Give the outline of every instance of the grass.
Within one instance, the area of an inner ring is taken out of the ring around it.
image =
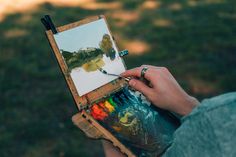
[[[164,0],[158,9],[140,9],[142,1],[134,1],[122,0],[123,7],[120,11],[129,12],[135,12],[140,11],[138,19],[127,21],[122,27],[117,24],[123,20],[109,16],[117,10],[102,9],[90,10],[78,7],[62,7],[54,6],[48,3],[41,5],[36,11],[8,15],[0,25],[0,105],[1,109],[0,114],[0,157],[7,157],[15,156],[24,157],[49,157],[57,156],[64,157],[86,156],[90,157],[97,156],[103,156],[102,148],[99,141],[94,141],[89,139],[71,123],[71,117],[77,110],[55,59],[51,51],[44,34],[44,29],[39,19],[45,14],[50,14],[57,25],[61,25],[76,21],[85,17],[93,15],[103,14],[107,15],[109,25],[113,33],[118,36],[117,42],[120,49],[125,49],[129,42],[137,40],[147,43],[150,48],[138,55],[131,51],[129,56],[124,59],[128,68],[139,66],[143,64],[150,64],[168,67],[173,74],[185,89],[190,93],[200,99],[223,93],[232,91],[236,89],[236,15],[236,4],[234,0],[216,1],[200,1],[193,3],[182,0],[177,3],[172,0]]]

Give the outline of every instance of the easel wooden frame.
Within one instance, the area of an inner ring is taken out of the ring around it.
[[[94,95],[95,91],[93,91],[89,93],[84,96],[80,97],[78,93],[71,77],[69,73],[68,68],[57,45],[52,30],[47,30],[46,33],[48,39],[52,49],[55,55],[59,65],[63,73],[70,90],[72,95],[79,110],[79,112],[75,115],[72,118],[73,123],[79,127],[88,137],[98,139],[105,139],[111,141],[113,145],[119,148],[121,152],[125,154],[129,157],[135,157],[135,155],[127,148],[115,137],[107,130],[103,127],[87,113],[84,109],[85,109],[87,104],[96,100],[103,96],[103,94],[108,93],[114,91],[114,90],[122,87],[122,86],[127,83],[123,80],[121,79],[114,80],[116,81],[116,85],[111,85],[111,83],[109,83],[97,89],[96,88],[96,93],[102,93],[99,95],[95,94]],[[91,17],[80,21],[62,26],[56,28],[58,32],[62,32],[82,25],[85,24],[98,20],[102,18],[105,19],[106,23],[107,23],[105,16],[101,15],[97,16]],[[109,28],[108,26],[111,35],[112,34]]]

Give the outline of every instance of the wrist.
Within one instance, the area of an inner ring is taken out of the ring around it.
[[[199,103],[199,101],[195,98],[191,96],[187,95],[182,101],[180,101],[178,106],[181,105],[180,109],[179,107],[178,109],[176,113],[177,113],[182,116],[185,116],[192,112],[192,111]]]

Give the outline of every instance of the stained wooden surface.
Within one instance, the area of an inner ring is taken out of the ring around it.
[[[79,96],[79,95],[74,84],[69,72],[68,68],[58,47],[56,43],[55,39],[51,30],[47,30],[46,33],[52,49],[55,55],[59,65],[64,75],[69,88],[79,110],[79,113],[78,113],[72,117],[72,120],[74,124],[78,127],[89,137],[95,139],[105,139],[111,141],[114,146],[119,148],[121,152],[125,154],[130,157],[135,157],[135,155],[127,148],[116,138],[107,130],[103,127],[95,120],[84,110],[83,110],[88,104],[98,100],[121,88],[127,84],[126,80],[121,79],[117,79],[83,96]],[[97,20],[104,17],[105,21],[106,21],[105,17],[102,15],[92,17],[73,23],[58,27],[57,28],[57,32],[62,32],[91,22]]]
[[[115,137],[108,131],[104,128],[87,113],[83,111],[83,112],[78,113],[72,117],[72,119],[73,123],[86,133],[87,136],[91,138],[98,139],[105,139],[111,141],[114,146],[119,148],[120,151],[125,154],[129,157],[135,157],[135,155],[127,148]]]
[[[56,43],[55,39],[51,30],[47,31],[46,32],[46,33],[52,48],[54,52],[58,62],[65,77],[68,85],[76,103],[78,108],[81,109],[83,109],[88,103],[93,101],[102,97],[101,94],[101,93],[104,95],[108,95],[113,91],[115,91],[121,87],[125,84],[125,81],[123,80],[116,80],[117,84],[112,84],[112,82],[102,86],[93,91],[92,91],[85,95],[81,96],[80,97],[71,77],[67,66],[59,49]],[[98,15],[100,16],[96,16],[92,17],[76,22],[69,24],[63,26],[57,27],[57,31],[60,32],[61,32],[89,23],[101,19],[99,18],[104,18],[106,22],[106,18],[102,15]],[[109,31],[111,35],[111,32],[108,26],[107,26],[109,30]]]

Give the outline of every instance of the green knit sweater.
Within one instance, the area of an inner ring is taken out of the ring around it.
[[[189,115],[182,118],[181,120],[182,124],[176,131],[174,135],[174,139],[172,144],[162,156],[163,157],[236,157],[236,92],[233,92],[202,101],[200,105],[193,110]]]

